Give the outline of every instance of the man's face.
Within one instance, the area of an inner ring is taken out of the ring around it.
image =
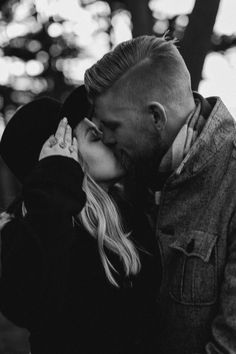
[[[149,175],[153,173],[152,169],[157,169],[158,151],[161,140],[156,130],[147,107],[142,107],[138,104],[132,103],[129,104],[127,99],[121,95],[110,91],[98,97],[95,102],[95,114],[93,120],[95,123],[103,133],[103,143],[109,147],[113,152],[127,172],[133,172],[141,178],[145,178]]]

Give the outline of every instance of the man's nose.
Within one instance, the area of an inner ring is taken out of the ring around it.
[[[116,140],[115,139],[114,134],[113,134],[107,130],[103,130],[102,142],[106,145],[110,147],[114,146],[116,144]]]

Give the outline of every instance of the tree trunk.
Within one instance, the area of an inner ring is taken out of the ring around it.
[[[125,0],[124,2],[127,6],[128,10],[131,12],[133,27],[132,34],[133,32],[133,37],[136,37],[142,35],[149,35],[153,34],[153,25],[154,23],[152,13],[149,7],[149,0]]]
[[[132,33],[133,37],[136,37],[142,35],[149,35],[153,34],[153,30],[154,20],[152,14],[152,12],[149,7],[149,0],[119,0],[121,1],[113,0],[107,0],[112,10],[113,11],[114,11],[120,8],[126,8],[131,13],[133,26]]]
[[[202,70],[205,58],[210,48],[211,44],[211,38],[220,2],[220,0],[196,0],[194,8],[189,18],[189,24],[186,30],[182,41],[181,42],[180,51],[184,58],[187,66],[190,72],[192,80],[192,89],[197,91],[199,83],[201,79]]]

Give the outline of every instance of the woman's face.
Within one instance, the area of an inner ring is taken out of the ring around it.
[[[77,138],[78,146],[78,151],[82,158],[84,164],[89,175],[98,183],[107,183],[115,181],[122,177],[124,174],[124,170],[118,161],[115,157],[113,153],[107,146],[102,143],[101,137],[97,131],[95,124],[85,119],[74,128],[73,135]]]

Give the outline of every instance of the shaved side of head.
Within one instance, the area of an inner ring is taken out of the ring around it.
[[[109,89],[127,98],[130,102],[141,103],[148,99],[151,100],[156,100],[165,105],[180,107],[187,98],[192,96],[190,75],[182,57],[177,49],[174,41],[168,41],[163,38],[159,38],[152,36],[141,36],[126,42],[121,43],[112,51],[104,55],[105,56],[85,72],[85,85],[91,100],[95,101],[98,96],[105,93]]]

